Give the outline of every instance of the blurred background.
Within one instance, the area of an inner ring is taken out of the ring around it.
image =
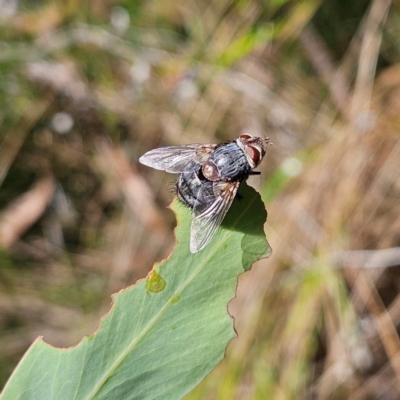
[[[225,359],[186,399],[400,399],[400,82],[400,1],[244,0],[199,1],[127,0],[52,1],[0,0],[0,388],[33,340],[39,335],[55,346],[72,346],[96,329],[100,316],[110,308],[110,295],[144,277],[155,262],[167,257],[173,248],[174,214],[166,208],[173,198],[173,176],[139,165],[138,157],[157,146],[191,143],[216,143],[238,137],[242,132],[271,137],[272,144],[260,168],[262,175],[248,180],[261,194],[270,215],[265,230],[274,253],[240,278],[237,297],[229,305],[239,337],[230,342]]]

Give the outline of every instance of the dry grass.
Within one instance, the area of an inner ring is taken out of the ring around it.
[[[225,360],[187,399],[395,399],[400,397],[400,279],[400,134],[400,81],[398,28],[399,10],[387,0],[376,0],[359,7],[343,6],[328,20],[330,4],[310,1],[266,5],[260,2],[145,2],[134,7],[129,1],[117,6],[95,1],[83,11],[73,0],[62,5],[38,5],[34,11],[18,9],[12,18],[0,17],[0,67],[4,78],[0,86],[0,178],[2,182],[0,230],[2,246],[0,280],[1,377],[3,381],[33,339],[40,334],[53,345],[70,346],[95,329],[99,316],[109,307],[110,294],[144,276],[155,261],[167,256],[172,250],[174,217],[164,206],[172,199],[170,176],[141,167],[136,160],[147,150],[165,144],[223,141],[244,132],[271,137],[273,144],[263,165],[261,178],[252,178],[267,203],[269,216],[266,232],[274,253],[241,277],[237,296],[230,305],[239,337],[230,343]],[[349,15],[349,20],[340,20],[340,14]]]

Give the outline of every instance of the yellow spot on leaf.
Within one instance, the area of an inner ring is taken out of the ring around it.
[[[156,293],[163,291],[166,285],[166,281],[158,274],[156,270],[152,270],[146,282],[146,289],[151,292]]]

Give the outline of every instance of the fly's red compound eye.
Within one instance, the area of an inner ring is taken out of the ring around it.
[[[246,151],[248,155],[253,162],[256,167],[261,161],[262,157],[262,156],[259,149],[256,147],[250,145],[246,147]]]
[[[240,139],[246,141],[244,140],[248,140],[252,138],[252,136],[248,134],[245,133],[245,134],[240,135],[239,137]]]

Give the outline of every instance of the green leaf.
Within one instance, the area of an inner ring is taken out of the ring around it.
[[[252,263],[271,253],[263,231],[266,212],[258,192],[242,183],[240,192],[241,198],[235,200],[222,226],[210,244],[196,255],[189,252],[190,211],[176,200],[171,204],[179,222],[176,230],[177,244],[170,258],[155,266],[147,278],[113,296],[114,304],[108,314],[102,318],[99,329],[93,334],[85,338],[75,347],[67,349],[54,348],[39,338],[33,343],[12,375],[1,396],[1,400],[32,399],[119,399],[178,399],[188,392],[216,366],[223,356],[228,342],[235,336],[232,319],[227,313],[227,304],[233,298],[239,274],[250,268]]]

